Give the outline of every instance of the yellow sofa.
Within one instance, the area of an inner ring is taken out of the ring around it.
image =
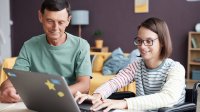
[[[94,92],[95,89],[104,83],[109,80],[117,74],[109,75],[103,75],[102,72],[103,64],[106,59],[111,55],[111,52],[107,53],[108,52],[91,52],[90,54],[95,56],[94,61],[93,59],[92,66],[93,78],[91,80],[90,93],[90,94]],[[136,91],[136,89],[135,82],[132,83],[127,86],[120,89],[119,91],[131,91],[135,93]],[[124,54],[127,55],[129,54]]]
[[[2,66],[2,69],[0,71],[0,84],[1,86],[2,82],[6,80],[7,79],[7,75],[6,74],[3,70],[3,68],[12,68],[13,67],[16,60],[16,57],[10,57],[12,58],[8,58],[4,59]]]
[[[93,93],[95,89],[107,81],[111,79],[111,78],[115,76],[115,74],[113,75],[105,75],[107,76],[102,75],[102,70],[104,61],[112,54],[110,53],[93,52],[91,52],[91,55],[95,55],[95,59],[93,60],[93,64],[92,68],[93,72],[93,78],[91,80],[91,84],[89,92],[91,94]],[[16,58],[17,57],[11,57],[13,58],[9,58],[5,59],[2,65],[2,68],[12,68],[15,62]],[[125,87],[119,90],[120,91],[130,91],[135,92],[136,88],[135,86],[135,82],[132,83]],[[0,80],[0,84],[7,79],[7,77],[4,71],[1,68]],[[125,55],[127,55],[126,53]]]

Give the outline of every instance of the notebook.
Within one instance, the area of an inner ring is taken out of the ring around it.
[[[69,89],[68,85],[65,80],[63,76],[54,75],[43,73],[32,72],[17,70],[4,68],[4,70],[7,74],[9,79],[12,83],[18,93],[26,106],[28,109],[41,112],[82,112],[82,111],[86,112],[90,112],[89,108],[90,108],[92,104],[83,104],[79,105],[75,102],[74,98]]]

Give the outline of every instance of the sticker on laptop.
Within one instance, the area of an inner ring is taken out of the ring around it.
[[[8,75],[12,77],[16,77],[16,74],[8,72]]]
[[[51,78],[51,81],[47,80],[46,81],[44,84],[48,87],[49,91],[50,90],[56,91],[55,84],[60,85],[60,81],[56,80],[52,80]],[[57,94],[59,97],[63,97],[64,95],[65,94],[61,91],[57,92]]]

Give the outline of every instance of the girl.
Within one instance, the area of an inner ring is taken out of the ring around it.
[[[183,103],[185,99],[185,69],[180,63],[173,60],[168,57],[171,55],[172,49],[172,45],[170,35],[167,24],[163,20],[156,18],[150,18],[145,20],[142,24],[138,26],[138,31],[137,36],[134,40],[134,44],[136,45],[140,52],[141,58],[135,61],[126,68],[122,70],[112,79],[105,83],[101,87],[97,88],[93,95],[82,94],[78,91],[75,96],[75,100],[78,100],[78,103],[82,103],[84,100],[88,99],[92,101],[93,105],[90,109],[96,111],[104,108],[104,111],[106,112],[112,109],[122,109],[141,110],[145,110],[156,111],[156,109],[164,107],[169,107],[178,104]],[[117,100],[105,99],[108,97],[114,92],[130,83],[135,80],[136,82],[136,97],[121,100]]]

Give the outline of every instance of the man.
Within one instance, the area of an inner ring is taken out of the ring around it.
[[[43,72],[53,74],[59,74],[65,77],[66,81],[70,85],[70,89],[73,94],[79,91],[86,93],[89,91],[90,77],[92,73],[90,59],[90,47],[86,40],[79,37],[77,37],[65,32],[66,27],[69,25],[71,19],[70,10],[70,5],[67,1],[63,0],[45,0],[42,5],[40,10],[38,12],[39,20],[42,24],[45,34],[39,35],[32,38],[25,42],[21,50],[14,66],[14,69],[18,69],[28,71],[39,72]],[[9,80],[6,80],[1,86],[1,94],[0,98],[2,102],[19,102],[20,98],[15,89]]]

